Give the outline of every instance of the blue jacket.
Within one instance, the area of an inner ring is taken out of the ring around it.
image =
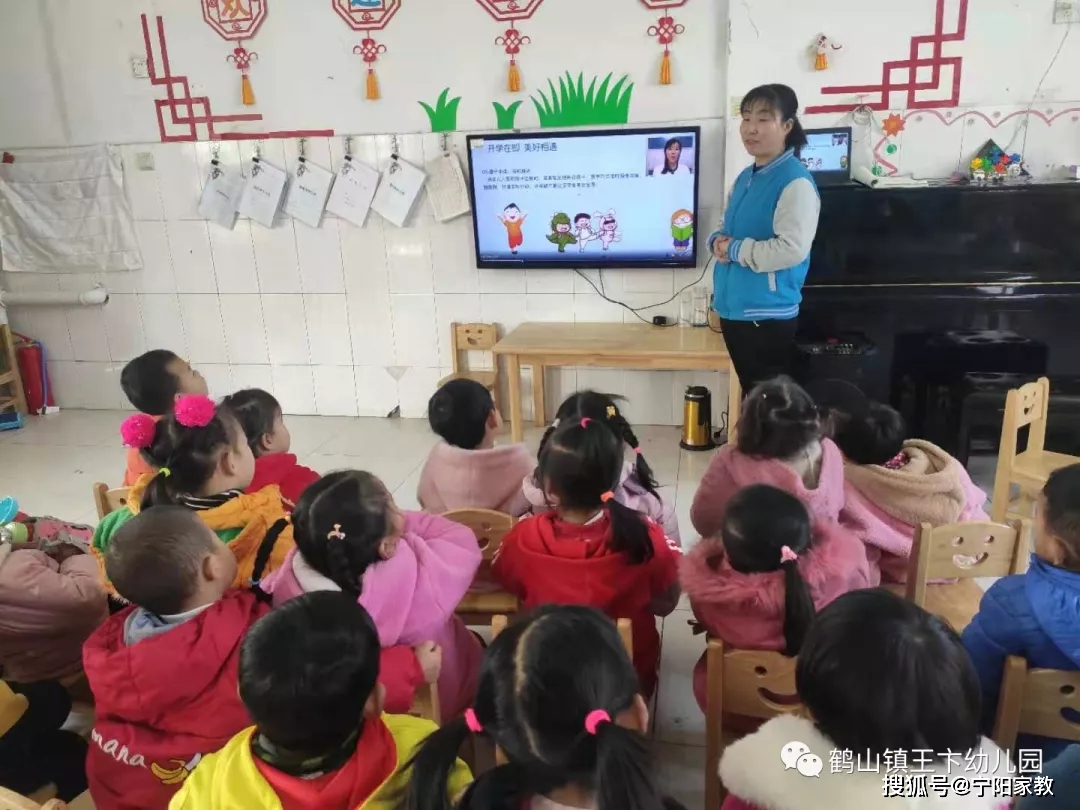
[[[728,248],[728,262],[714,262],[714,308],[722,318],[741,321],[788,320],[798,315],[802,296],[801,291],[808,271],[810,250],[815,235],[820,207],[820,199],[811,174],[790,150],[762,167],[749,166],[735,180],[721,229],[710,236],[709,247],[721,234],[731,238]]]
[[[1051,779],[1052,796],[1027,796],[1020,798],[1016,805],[1016,810],[1065,810],[1069,808],[1080,808],[1080,745],[1074,744],[1069,746],[1058,756],[1043,766],[1042,775]]]
[[[961,636],[978,673],[983,693],[983,721],[985,730],[992,726],[997,707],[1005,658],[1014,655],[1026,658],[1030,667],[1069,670],[1080,670],[1080,574],[1055,567],[1033,555],[1028,573],[1000,578],[984,595],[979,610]],[[1068,744],[1064,741],[1022,735],[1018,743],[1019,748],[1042,748],[1046,759],[1057,755]]]

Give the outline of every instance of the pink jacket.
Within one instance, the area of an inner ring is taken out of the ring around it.
[[[782,650],[785,645],[783,631],[786,590],[783,571],[743,574],[731,568],[720,541],[705,540],[693,548],[682,560],[680,570],[681,583],[690,600],[694,614],[710,635],[735,648],[770,650]],[[817,611],[847,591],[874,586],[873,572],[860,539],[836,523],[816,520],[811,547],[798,559],[798,570],[807,585]],[[703,653],[694,670],[694,691],[700,706],[705,710],[705,657]]]
[[[879,565],[884,580],[904,583],[916,528],[922,522],[941,525],[962,521],[985,521],[990,519],[984,510],[987,495],[972,482],[967,472],[956,459],[932,443],[919,440],[910,440],[903,445],[908,464],[898,469],[889,469],[884,466],[845,464],[846,489],[843,522],[863,538],[871,561]]]
[[[456,509],[469,508],[492,509],[519,517],[527,513],[531,507],[522,490],[521,480],[531,474],[537,462],[522,443],[483,450],[466,450],[441,441],[431,450],[422,470],[417,490],[417,498],[425,511],[437,514]]]
[[[383,648],[401,645],[413,646],[429,640],[439,644],[443,654],[442,668],[438,683],[442,715],[445,720],[460,714],[472,701],[482,653],[480,642],[455,614],[456,607],[471,585],[482,558],[475,534],[468,528],[438,516],[407,511],[404,530],[392,558],[369,566],[362,578],[359,602],[370,614],[378,630]],[[294,548],[282,566],[263,581],[262,590],[272,594],[274,606],[309,591],[338,589],[337,585],[311,568]]]
[[[98,564],[91,554],[76,554],[59,563],[43,552],[32,548],[14,549],[7,543],[0,545],[0,664],[7,679],[24,682],[62,679],[82,672],[82,646],[87,637],[108,617],[107,596],[99,579]]]
[[[633,461],[626,461],[623,466],[619,488],[614,492],[615,498],[618,502],[650,518],[662,527],[666,536],[681,548],[682,546],[677,517],[673,505],[646,489],[638,479]],[[533,507],[532,514],[539,514],[549,509],[546,498],[541,488],[537,487],[534,481],[534,471],[530,470],[522,482],[522,488],[526,497]]]

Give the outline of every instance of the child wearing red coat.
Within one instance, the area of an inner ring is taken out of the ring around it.
[[[667,616],[676,606],[679,594],[677,573],[679,550],[657,523],[616,501],[612,492],[618,485],[623,465],[623,440],[600,421],[585,418],[561,425],[551,436],[540,456],[536,474],[554,510],[520,522],[504,539],[493,566],[493,576],[504,588],[520,597],[526,609],[545,603],[589,605],[600,609],[613,619],[628,618],[632,621],[634,662],[646,699],[655,689],[660,642],[653,616]]]
[[[291,444],[291,436],[283,421],[283,414],[279,403],[272,395],[262,389],[245,389],[226,397],[221,404],[232,411],[243,429],[255,459],[255,475],[246,492],[251,493],[257,492],[269,484],[275,484],[280,488],[282,499],[290,507],[295,505],[306,488],[321,477],[317,472],[298,463],[297,457],[289,452]]]

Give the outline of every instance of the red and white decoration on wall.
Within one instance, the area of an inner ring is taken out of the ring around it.
[[[668,85],[672,84],[671,69],[671,54],[670,47],[676,37],[685,32],[685,27],[677,22],[671,14],[665,10],[683,6],[688,0],[641,0],[647,8],[666,12],[657,19],[656,23],[648,28],[646,33],[651,37],[655,37],[658,43],[663,46],[659,78],[659,84]]]
[[[267,10],[267,0],[201,0],[203,17],[206,23],[224,39],[236,43],[235,50],[225,58],[241,72],[241,101],[246,106],[255,105],[255,97],[249,77],[251,62],[258,59],[258,54],[244,47],[243,42],[253,37],[266,18]]]
[[[332,0],[333,9],[349,26],[352,30],[366,32],[359,45],[353,47],[353,53],[361,57],[366,66],[367,72],[365,88],[365,97],[369,100],[378,100],[381,96],[378,80],[374,67],[379,57],[387,51],[386,46],[376,41],[370,32],[384,30],[401,6],[401,0]]]
[[[501,23],[506,22],[510,23],[503,33],[495,39],[495,44],[503,48],[509,59],[507,86],[508,92],[520,92],[522,88],[521,74],[517,64],[517,57],[523,46],[531,42],[530,37],[521,34],[516,25],[518,21],[531,19],[544,0],[476,0],[492,18]]]

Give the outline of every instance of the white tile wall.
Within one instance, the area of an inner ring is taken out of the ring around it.
[[[199,219],[196,205],[212,153],[209,143],[122,146],[126,184],[146,268],[139,272],[98,276],[0,274],[0,287],[15,291],[79,290],[101,279],[112,294],[105,308],[12,308],[13,327],[44,342],[56,394],[61,407],[98,408],[128,407],[117,384],[124,363],[148,348],[170,348],[200,368],[216,396],[247,386],[271,390],[289,413],[347,416],[384,416],[399,406],[404,417],[422,417],[433,389],[451,367],[450,323],[477,320],[498,322],[505,333],[525,321],[633,322],[636,315],[600,297],[587,281],[572,271],[492,272],[476,269],[469,218],[437,224],[423,199],[410,222],[400,230],[372,213],[362,229],[328,215],[317,230],[280,216],[270,230],[241,218],[231,231]],[[550,369],[547,384],[549,410],[579,386],[593,386],[629,396],[634,422],[667,424],[680,421],[682,390],[690,375],[662,372]],[[609,295],[636,308],[657,304],[697,278],[698,272],[612,271],[585,273]],[[398,136],[401,155],[418,163],[439,153],[439,135]],[[353,138],[354,158],[376,165],[390,156],[390,135]],[[334,170],[343,159],[343,139],[308,139],[307,158]],[[234,170],[253,155],[253,143],[220,143],[218,159]],[[295,142],[264,142],[262,157],[280,167],[295,164]],[[723,198],[719,165],[701,177],[702,205]],[[700,121],[706,139],[723,138],[723,121]],[[140,151],[154,154],[155,171],[138,171],[135,158]],[[677,314],[678,301],[640,312],[644,316]],[[470,352],[469,364],[490,368],[490,356]],[[525,370],[522,388],[527,398],[531,392],[531,370]],[[712,224],[716,211],[702,210],[702,222]],[[453,140],[465,163],[463,134]],[[523,409],[531,419],[531,401]]]

